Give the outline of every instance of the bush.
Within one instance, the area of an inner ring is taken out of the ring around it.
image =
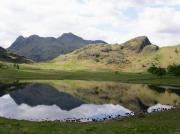
[[[153,66],[149,68],[148,67],[148,72],[155,75],[160,76],[162,76],[166,74],[166,70],[167,69],[163,68]]]
[[[169,65],[167,69],[169,74],[171,74],[176,76],[180,76],[180,63],[179,65],[175,64],[171,65]]]

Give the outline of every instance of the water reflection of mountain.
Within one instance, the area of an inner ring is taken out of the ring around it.
[[[10,95],[18,105],[24,103],[31,106],[44,105],[56,105],[60,107],[65,110],[71,110],[71,109],[79,106],[85,102],[95,104],[119,104],[135,112],[144,111],[150,106],[154,105],[158,103],[164,104],[177,105],[180,103],[180,91],[179,87],[158,86],[154,85],[131,84],[121,83],[104,82],[84,81],[70,81],[72,82],[66,81],[48,81],[48,83],[44,84],[21,82],[8,82],[0,83],[0,96],[10,93]],[[49,85],[49,82],[52,84],[54,85]],[[58,92],[62,90],[64,92]]]
[[[9,94],[9,92],[15,91],[15,90],[24,88],[27,84],[28,83],[20,83],[17,81],[10,82],[12,81],[8,82],[0,82],[0,97],[6,94]]]
[[[36,83],[32,84],[28,84],[22,89],[11,92],[10,95],[18,105],[23,104],[23,103],[31,106],[44,105],[56,105],[60,107],[61,109],[66,110],[70,110],[81,105],[82,104],[84,104],[84,101],[79,100],[79,99],[72,96],[66,93],[57,91],[54,87],[51,86],[46,84],[41,84]]]

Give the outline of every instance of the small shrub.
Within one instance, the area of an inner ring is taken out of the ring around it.
[[[100,60],[99,59],[95,59],[96,62],[100,62]]]
[[[179,52],[177,48],[174,50],[177,55],[178,53]]]
[[[117,74],[120,72],[116,71],[113,73]]]
[[[120,46],[120,49],[124,49],[124,46]]]

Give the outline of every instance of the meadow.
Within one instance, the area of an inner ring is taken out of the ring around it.
[[[59,70],[39,69],[22,69],[18,70],[10,69],[0,69],[0,79],[3,80],[11,80],[15,79],[22,80],[84,80],[91,81],[89,80],[100,81],[115,81],[129,83],[151,84],[155,84],[168,85],[180,86],[180,77],[173,76],[169,75],[161,76],[162,77],[155,76],[151,74],[145,72],[141,73],[134,73],[115,71],[110,71],[98,70],[94,71],[86,70],[77,70],[73,71],[63,70]]]

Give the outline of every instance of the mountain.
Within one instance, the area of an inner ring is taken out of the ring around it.
[[[64,69],[63,67],[67,67],[65,69],[68,67],[71,67],[68,69],[110,69],[133,72],[141,72],[147,70],[147,68],[153,65],[164,67],[166,67],[170,64],[176,63],[179,64],[180,62],[180,45],[169,47],[164,47],[160,48],[156,45],[152,44],[148,38],[148,37],[144,36],[140,36],[121,44],[109,44],[103,45],[95,44],[86,46],[82,48],[76,50],[69,54],[63,55],[65,56],[60,56],[52,61],[51,64],[54,64],[55,67],[58,68]]]
[[[56,38],[52,37],[41,37],[37,35],[32,35],[26,38],[22,36],[19,36],[15,41],[8,49],[9,50],[15,53],[26,57],[38,62],[43,61],[50,60],[62,54],[66,54],[73,51],[74,50],[84,46],[88,44],[94,44],[99,43],[106,44],[106,42],[99,40],[92,41],[90,40],[86,40],[71,33],[65,33],[60,36],[61,37]]]
[[[1,47],[0,48],[0,61],[10,62],[17,63],[32,63],[32,61],[28,59],[23,56],[20,56],[16,54],[12,53]]]

